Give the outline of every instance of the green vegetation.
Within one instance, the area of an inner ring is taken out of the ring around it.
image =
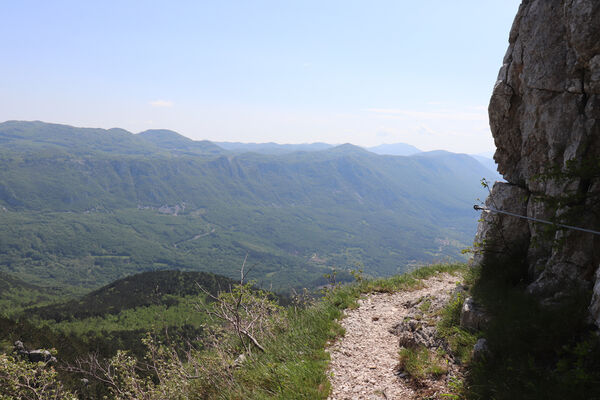
[[[431,300],[429,299],[425,299],[425,300],[421,302],[419,306],[419,310],[423,313],[427,313],[429,310],[431,306]]]
[[[418,348],[404,348],[399,351],[399,368],[413,378],[419,380],[424,379],[431,376],[435,378],[447,373],[446,360],[440,355],[433,353],[423,346]]]
[[[327,399],[329,385],[326,374],[328,355],[324,350],[326,345],[342,333],[341,327],[337,322],[343,310],[357,306],[357,301],[362,294],[377,291],[386,291],[409,290],[420,286],[420,281],[441,272],[457,273],[466,269],[464,264],[426,266],[409,273],[386,279],[367,280],[328,291],[321,300],[299,311],[289,308],[287,319],[289,325],[270,342],[266,352],[253,355],[242,368],[236,370],[234,384],[230,388],[225,388],[226,398],[279,399]]]
[[[194,305],[205,302],[206,293],[216,293],[222,290],[228,290],[236,283],[228,278],[201,272],[159,271],[139,274],[117,281],[75,300],[59,301],[50,304],[13,310],[10,316],[0,319],[0,341],[3,350],[10,351],[15,340],[22,340],[30,348],[53,347],[58,350],[62,361],[73,361],[75,357],[92,350],[105,357],[113,356],[118,349],[127,349],[142,357],[145,350],[140,340],[150,331],[159,338],[171,336],[179,341],[193,340],[203,335],[203,327],[209,317]],[[289,300],[285,298],[276,298],[284,304]]]
[[[53,399],[60,400],[64,400],[77,399],[73,394],[65,390],[63,386],[57,378],[57,374],[54,368],[46,366],[42,363],[33,364],[4,354],[0,354],[0,398],[4,400],[18,399],[29,400],[49,400]]]
[[[198,312],[192,304],[204,301],[202,296],[174,297],[170,296],[163,300],[166,303],[176,303],[171,305],[161,304],[126,309],[116,314],[106,314],[101,316],[82,318],[74,318],[70,320],[59,322],[52,320],[41,320],[40,323],[46,323],[50,327],[58,331],[79,336],[84,336],[89,334],[106,335],[116,331],[132,331],[144,332],[148,330],[158,332],[165,328],[184,327],[189,326],[199,329],[206,320],[206,316]]]
[[[67,320],[80,320],[114,314],[118,314],[123,311],[142,307],[159,306],[171,307],[187,302],[179,300],[188,296],[204,294],[203,289],[210,293],[215,294],[222,290],[227,290],[234,285],[235,281],[221,276],[203,272],[159,271],[138,274],[121,279],[77,299],[45,306],[28,308],[27,314],[42,319],[59,322]]]
[[[173,342],[172,338],[179,336],[180,331],[168,336],[157,337],[158,331],[143,339],[133,353],[119,352],[106,353],[107,360],[79,358],[79,364],[58,349],[58,359],[69,361],[71,366],[58,377],[65,387],[75,393],[95,398],[108,394],[113,398],[163,398],[210,399],[214,398],[289,399],[326,399],[329,391],[327,372],[328,354],[325,350],[326,345],[343,333],[337,321],[345,308],[356,306],[361,294],[373,291],[409,290],[418,287],[421,280],[440,272],[456,273],[465,269],[464,264],[427,266],[404,275],[388,279],[368,280],[362,279],[356,283],[326,290],[323,297],[317,300],[308,298],[283,308],[264,292],[255,292],[247,286],[207,297],[205,303],[189,297],[192,304],[200,304],[201,308],[196,309],[205,331],[193,347],[187,347],[185,341]],[[73,320],[38,328],[22,325],[34,335],[45,332],[55,336],[45,343],[59,344],[63,341],[93,348],[93,342],[82,341],[77,337],[86,338],[86,332]],[[233,323],[224,323],[218,311],[226,305],[237,305],[240,298],[240,321],[259,321],[260,329],[254,329],[251,334],[264,350],[240,336]],[[133,285],[139,280],[131,279],[126,283],[121,281],[99,291],[91,298],[105,298],[102,294],[116,287],[132,289],[114,292],[123,298],[137,291]],[[89,370],[90,365],[111,365],[111,383],[100,385],[92,378],[103,372]],[[143,309],[149,315],[160,307],[152,305],[105,315],[105,327],[112,318],[123,318],[129,311],[133,316]],[[184,298],[179,298],[177,304],[162,310],[176,314],[176,310],[183,310]],[[144,281],[152,281],[151,274],[141,274],[140,287],[145,287]],[[164,279],[171,282],[180,282],[180,273],[170,272],[174,277]],[[80,377],[91,378],[91,383],[83,388]],[[144,348],[145,358],[133,356]],[[77,306],[72,301],[61,305]],[[61,333],[52,333],[62,326]],[[86,355],[80,348],[79,356]]]
[[[336,321],[341,315],[341,308],[350,305],[351,300],[347,294],[328,295],[323,301],[301,310],[288,309],[285,314],[286,326],[273,339],[266,342],[265,353],[255,353],[238,369],[234,371],[231,384],[219,389],[225,398],[280,399],[326,399],[329,386],[326,373],[328,354],[324,351],[326,343],[333,340],[342,333],[341,328]]]
[[[65,293],[58,288],[46,287],[42,287],[25,282],[6,273],[0,272],[0,310],[4,310],[7,313],[13,314],[18,312],[27,307],[53,302],[65,297]]]
[[[467,293],[460,291],[455,294],[441,311],[441,318],[436,327],[438,335],[446,340],[449,346],[450,351],[462,363],[467,364],[471,361],[472,351],[478,337],[477,334],[464,329],[460,325],[460,320],[461,310]],[[475,283],[479,276],[479,268],[468,267],[462,274],[464,287],[470,288]]]
[[[240,259],[248,252],[251,262],[258,264],[252,273],[258,285],[282,291],[305,287],[314,288],[327,283],[321,277],[335,266],[342,280],[352,280],[346,271],[359,262],[365,266],[365,273],[371,277],[398,274],[415,265],[462,257],[459,251],[472,239],[476,218],[469,205],[484,193],[477,183],[482,175],[481,165],[467,156],[441,153],[405,157],[379,156],[349,144],[319,151],[291,153],[283,156],[259,154],[230,154],[207,142],[195,142],[169,131],[153,131],[135,135],[123,130],[84,129],[38,122],[10,122],[0,123],[0,270],[37,286],[66,288],[69,292],[93,289],[136,272],[169,269],[212,272],[235,278]]]
[[[0,265],[8,272],[32,284],[43,286],[66,286],[75,290],[82,288],[95,288],[120,278],[142,271],[168,269],[203,270],[237,277],[239,261],[247,252],[257,265],[253,271],[254,276],[260,277],[259,283],[265,286],[271,285],[282,290],[303,286],[314,287],[320,283],[326,267],[289,254],[263,239],[240,233],[223,232],[220,228],[195,215],[180,217],[159,214],[151,210],[130,209],[104,213],[77,214],[73,213],[52,213],[0,212],[4,224],[0,226],[0,245],[4,250],[0,255]]]
[[[460,327],[460,316],[461,310],[465,297],[464,293],[459,293],[454,297],[442,311],[442,317],[437,326],[437,331],[439,336],[445,339],[448,344],[453,355],[459,359],[461,363],[469,363],[472,355],[472,350],[477,340],[476,335]]]
[[[463,274],[467,269],[466,264],[460,263],[452,264],[437,264],[420,267],[408,273],[397,275],[387,278],[382,278],[364,281],[357,286],[357,290],[361,293],[380,292],[387,292],[391,293],[412,288],[419,287],[421,281],[428,278],[437,273]]]
[[[36,122],[13,122],[0,123],[0,347],[9,353],[14,340],[23,340],[27,348],[57,348],[59,361],[70,366],[54,375],[73,393],[94,399],[110,394],[115,398],[326,398],[328,392],[326,344],[342,333],[336,321],[345,307],[354,307],[362,292],[407,290],[435,272],[453,272],[465,266],[437,265],[387,279],[373,278],[403,273],[419,264],[462,258],[460,251],[472,237],[476,218],[469,206],[483,192],[477,183],[482,174],[481,165],[470,157],[442,152],[406,157],[379,156],[351,145],[278,155],[228,152],[209,142],[194,142],[171,131],[148,131],[136,136],[124,130],[83,129]],[[317,301],[304,296],[305,303],[288,306],[289,299],[260,291],[258,287],[289,293],[301,288],[325,288],[324,297]],[[237,286],[229,278],[238,279],[240,261],[247,254],[254,286]],[[113,376],[82,387],[80,377],[97,378],[101,371],[112,371]],[[97,359],[81,360],[92,350]],[[337,287],[357,277],[356,284]],[[448,327],[448,339],[456,333]],[[335,286],[324,275],[336,280]]]

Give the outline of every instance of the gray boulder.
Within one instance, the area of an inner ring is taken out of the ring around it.
[[[436,348],[443,345],[443,340],[437,337],[435,327],[433,326],[426,325],[415,319],[411,318],[407,318],[402,322],[394,326],[389,331],[399,337],[399,347],[412,348],[416,348],[422,346],[429,348]]]
[[[478,361],[485,359],[489,353],[489,349],[486,338],[481,338],[479,339],[478,339],[473,348],[473,360]]]
[[[460,317],[460,325],[462,328],[474,331],[483,329],[489,321],[489,316],[485,312],[480,306],[476,304],[472,297],[469,297],[465,299],[462,307]]]
[[[56,363],[57,359],[47,350],[40,349],[32,350],[26,350],[22,341],[16,341],[14,344],[15,352],[20,358],[28,361],[33,363],[42,362],[48,364]]]

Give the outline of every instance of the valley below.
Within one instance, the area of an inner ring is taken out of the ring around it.
[[[310,151],[282,146],[279,154],[248,152],[231,152],[211,143],[193,141],[171,131],[150,131],[136,135],[120,130],[85,129],[39,122],[6,122],[0,125],[0,203],[2,207],[0,233],[0,271],[36,285],[61,287],[72,292],[93,289],[137,272],[170,269],[205,271],[235,278],[246,253],[254,265],[252,277],[261,286],[284,292],[305,287],[314,288],[324,284],[323,274],[336,270],[340,280],[351,279],[347,271],[361,269],[369,276],[384,276],[404,272],[417,265],[462,259],[461,250],[470,246],[478,216],[469,206],[487,194],[478,181],[495,174],[467,155],[439,152],[399,156],[378,155],[352,145],[331,146]]]

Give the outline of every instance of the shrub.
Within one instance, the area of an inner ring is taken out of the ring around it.
[[[5,400],[15,400],[19,399],[32,400],[46,399],[75,400],[75,396],[64,388],[57,378],[57,374],[54,368],[42,362],[33,363],[4,354],[0,354],[0,399]]]

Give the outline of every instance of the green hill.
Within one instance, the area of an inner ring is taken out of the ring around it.
[[[164,150],[166,150],[180,154],[195,155],[218,154],[223,154],[227,152],[224,149],[209,141],[194,141],[173,131],[167,130],[148,130],[138,134],[136,136],[157,146]]]
[[[102,316],[109,314],[117,314],[124,310],[161,304],[172,306],[177,304],[182,297],[196,295],[203,295],[205,290],[214,295],[221,291],[226,291],[237,282],[223,276],[202,272],[160,271],[142,273],[126,277],[87,294],[80,298],[26,310],[28,315],[47,320],[51,319],[60,322],[64,320],[79,319]]]
[[[144,155],[162,153],[160,148],[139,138],[125,130],[116,128],[107,130],[94,128],[78,128],[65,125],[47,123],[39,121],[7,121],[0,124],[0,143],[3,154],[53,154],[88,155],[95,154]]]

